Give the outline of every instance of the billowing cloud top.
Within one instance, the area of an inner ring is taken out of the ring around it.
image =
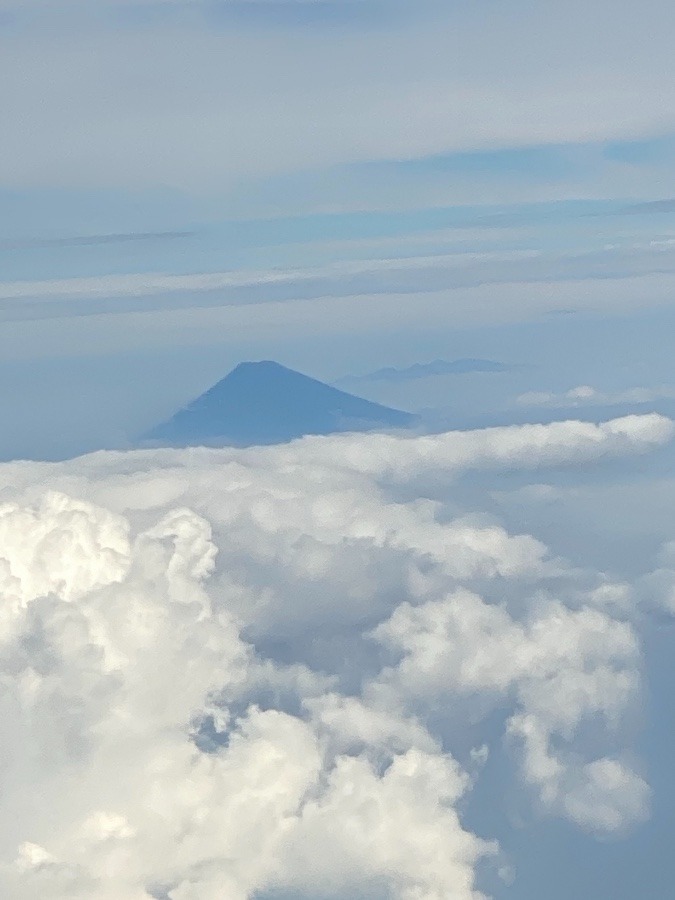
[[[500,859],[497,843],[471,832],[462,815],[489,752],[499,753],[503,741],[538,812],[560,816],[593,833],[618,833],[648,816],[650,788],[622,752],[621,719],[639,694],[640,646],[630,618],[619,618],[608,598],[630,598],[630,587],[580,575],[531,535],[510,534],[498,524],[451,512],[444,502],[450,481],[472,467],[523,468],[573,463],[646,450],[670,439],[673,424],[661,417],[644,415],[595,425],[574,422],[412,438],[371,435],[308,439],[268,450],[202,450],[102,453],[58,465],[14,463],[0,467],[0,669],[2,713],[0,895],[18,900],[40,897],[97,900],[245,900],[281,890],[296,896],[385,896],[402,900],[480,900],[479,866]],[[503,711],[503,735],[490,734],[486,721],[496,709]],[[423,479],[425,499],[407,499],[406,485]],[[583,738],[588,721],[602,725],[591,749]]]

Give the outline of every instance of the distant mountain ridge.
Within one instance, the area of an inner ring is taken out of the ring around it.
[[[224,378],[169,419],[143,436],[142,442],[178,446],[226,444],[237,446],[283,443],[308,434],[320,435],[341,432],[404,428],[409,427],[417,420],[414,415],[357,397],[272,361],[242,362]]]
[[[511,367],[505,364],[491,360],[466,358],[450,361],[437,359],[429,363],[417,363],[405,368],[386,367],[367,374],[344,376],[333,383],[337,385],[354,385],[376,381],[383,381],[394,383],[441,375],[475,373],[496,373],[508,371]]]

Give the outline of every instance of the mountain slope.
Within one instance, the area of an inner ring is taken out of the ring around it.
[[[181,446],[216,443],[243,446],[247,445],[280,443],[308,434],[328,434],[338,432],[409,427],[416,419],[413,415],[356,397],[271,361],[241,363],[227,376],[168,420],[144,436],[145,441]]]

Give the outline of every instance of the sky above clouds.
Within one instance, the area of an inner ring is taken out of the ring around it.
[[[47,408],[64,407],[68,422],[53,454],[121,444],[212,383],[242,358],[275,358],[329,380],[387,365],[403,366],[449,355],[486,355],[483,337],[457,335],[474,329],[546,323],[559,314],[578,316],[580,341],[590,318],[661,313],[670,303],[673,270],[672,159],[675,142],[671,5],[653,0],[636,8],[606,3],[456,2],[246,0],[117,2],[2,1],[0,24],[0,210],[0,356],[9,369],[0,390],[0,413],[13,419],[36,402],[23,369],[49,367]],[[561,392],[586,381],[605,393],[650,386],[639,372],[626,373],[620,383],[595,384],[587,371],[542,374],[540,384],[514,384],[508,399],[530,391]],[[7,439],[3,454],[48,453],[55,427],[44,420],[26,441]],[[505,332],[501,354],[509,362],[535,364],[530,341]],[[97,403],[72,390],[72,381],[106,384],[107,421],[98,423]],[[117,359],[122,385],[118,396],[107,375]],[[86,435],[77,431],[83,417],[93,422]],[[663,322],[654,326],[653,341],[662,341]],[[134,388],[139,378],[151,385],[147,393]]]
[[[431,0],[0,0],[0,733],[0,896],[25,900],[479,900],[660,899],[672,894],[675,724],[672,711],[675,584],[673,448],[675,289],[675,8],[667,2]],[[248,359],[270,359],[421,417],[416,434],[312,438],[260,450],[135,450],[139,436]],[[482,360],[464,370],[419,370],[425,363]]]
[[[409,161],[447,154],[566,146],[572,156],[579,145],[606,152],[608,173],[631,166],[618,152],[608,152],[603,143],[658,141],[672,136],[672,63],[669,38],[674,23],[670,6],[658,0],[616,11],[615,4],[493,3],[405,3],[360,1],[348,3],[249,2],[179,3],[69,3],[6,4],[2,62],[4,136],[0,159],[7,186],[148,187],[164,185],[205,193],[232,190],[239,182],[358,164]]]

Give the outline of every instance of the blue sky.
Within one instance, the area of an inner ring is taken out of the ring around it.
[[[674,5],[661,0],[641,3],[460,0],[0,0],[0,459],[61,460],[99,449],[128,451],[137,437],[247,359],[273,359],[329,382],[357,374],[363,397],[420,413],[432,431],[661,414],[675,418],[675,118]],[[507,753],[490,755],[472,801],[459,806],[478,835],[500,839],[505,869],[488,877],[496,900],[583,897],[607,900],[668,897],[675,875],[667,844],[673,830],[671,625],[674,602],[672,447],[632,456],[651,420],[630,420],[615,446],[613,429],[587,432],[596,456],[578,448],[574,423],[539,432],[499,431],[505,447],[525,433],[525,449],[509,466],[493,446],[477,471],[470,457],[429,479],[419,459],[369,471],[379,445],[305,443],[274,456],[100,456],[49,469],[11,464],[1,470],[3,514],[36,537],[20,596],[32,603],[44,591],[71,603],[69,579],[84,578],[83,597],[100,582],[111,597],[128,576],[109,561],[110,546],[129,563],[132,594],[138,572],[154,571],[168,534],[186,558],[145,592],[204,599],[194,573],[209,570],[210,539],[220,548],[212,602],[228,595],[268,669],[252,677],[251,697],[274,669],[277,693],[317,703],[319,672],[282,668],[289,661],[317,667],[326,632],[381,699],[387,683],[370,672],[371,621],[358,602],[393,603],[413,565],[419,593],[466,583],[517,618],[534,595],[577,609],[592,584],[624,586],[632,607],[602,607],[607,633],[627,623],[637,633],[645,690],[622,727],[621,759],[653,786],[651,819],[627,805],[628,828],[599,838],[553,802],[532,802]],[[487,559],[502,539],[533,535],[551,548],[542,570],[533,548],[524,574],[448,575],[440,552],[428,516],[432,506],[440,524],[469,529],[451,564],[460,566],[479,544]],[[393,381],[368,376],[379,369],[464,358],[500,361],[506,370]],[[237,895],[257,900],[329,900],[289,875],[284,887]],[[33,573],[59,571],[43,533],[79,561],[45,588]],[[335,507],[353,533],[348,549],[324,531],[323,510]],[[234,532],[219,467],[227,467],[244,499]],[[359,886],[365,900],[400,900],[376,875]],[[498,744],[510,696],[483,723],[486,740]],[[565,764],[599,740],[591,713]],[[287,485],[304,467],[313,473],[311,504],[302,507],[304,483]],[[45,487],[74,492],[71,501],[35,499]],[[336,622],[316,625],[318,591]],[[298,628],[289,646],[279,650],[275,627]],[[0,820],[0,885],[7,874],[5,831]],[[294,548],[307,544],[307,572],[297,575]],[[561,448],[550,460],[542,449],[557,433]],[[377,531],[395,506],[388,538]],[[263,601],[278,619],[259,618]],[[570,797],[579,786],[569,769]]]

